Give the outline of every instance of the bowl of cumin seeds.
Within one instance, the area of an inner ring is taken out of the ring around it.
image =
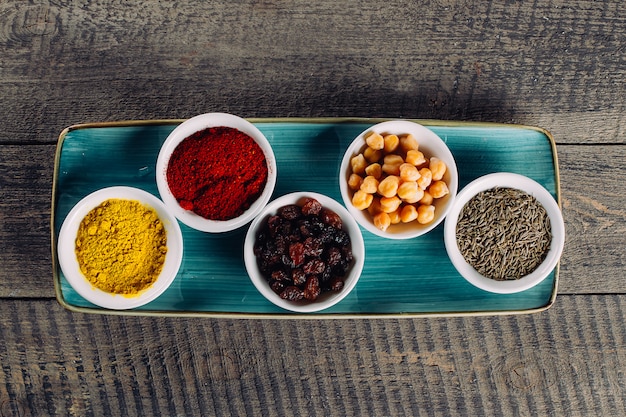
[[[564,248],[565,230],[561,210],[556,200],[542,185],[524,175],[502,172],[483,176],[468,184],[458,195],[445,221],[444,236],[446,250],[455,268],[471,284],[483,290],[495,293],[508,294],[528,290],[541,282],[555,269]]]

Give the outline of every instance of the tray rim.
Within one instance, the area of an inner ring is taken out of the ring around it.
[[[418,312],[376,313],[297,313],[290,312],[268,313],[198,311],[140,310],[110,310],[97,307],[82,307],[70,304],[64,297],[61,286],[57,252],[55,224],[59,165],[63,146],[67,135],[74,130],[100,128],[176,125],[187,119],[129,120],[78,123],[68,126],[60,132],[55,152],[51,199],[51,211],[50,224],[53,280],[57,302],[66,310],[77,313],[125,316],[166,317],[190,317],[241,319],[280,319],[284,320],[303,319],[382,319],[458,317],[474,317],[516,315],[540,313],[547,310],[554,305],[557,296],[560,271],[560,260],[554,270],[554,279],[550,297],[545,305],[529,309],[518,310]],[[334,117],[280,117],[256,118],[244,118],[252,123],[338,124],[356,123],[373,124],[397,119],[409,120],[427,126],[459,128],[471,127],[488,129],[495,128],[509,128],[535,131],[545,135],[550,145],[554,168],[556,201],[562,212],[560,174],[556,143],[552,134],[545,128],[521,124],[494,122],[404,118]]]

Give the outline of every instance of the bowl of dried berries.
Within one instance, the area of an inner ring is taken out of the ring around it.
[[[284,309],[302,313],[315,312],[329,308],[344,299],[356,285],[363,269],[365,252],[364,243],[358,224],[341,204],[327,196],[312,192],[297,192],[282,196],[268,204],[261,214],[253,221],[246,235],[244,246],[244,257],[246,269],[253,284],[264,297],[274,304]]]
[[[458,174],[454,157],[444,141],[430,129],[408,120],[393,120],[380,123],[370,127],[356,137],[347,149],[341,162],[339,183],[344,204],[359,224],[373,234],[390,239],[410,239],[429,232],[442,222],[450,209],[458,188]]]
[[[457,271],[472,285],[489,292],[507,294],[523,291],[541,283],[555,268],[563,251],[565,238],[565,229],[560,207],[549,191],[531,178],[513,173],[502,172],[485,175],[473,181],[460,191],[445,221],[444,240],[447,253]]]
[[[240,117],[224,113],[207,113],[190,118],[179,125],[168,136],[161,147],[156,164],[156,181],[160,195],[166,205],[179,220],[188,226],[201,231],[213,233],[227,232],[246,225],[256,217],[271,198],[277,178],[277,165],[271,145],[265,136],[255,125]]]

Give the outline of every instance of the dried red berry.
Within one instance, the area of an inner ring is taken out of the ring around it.
[[[302,213],[305,215],[317,215],[321,211],[322,207],[321,203],[316,199],[312,198],[307,198],[304,203],[302,207]]]
[[[336,292],[341,290],[344,286],[344,280],[340,277],[336,277],[330,280],[329,286],[330,290]]]
[[[277,210],[278,215],[282,218],[286,220],[294,220],[302,216],[302,212],[301,207],[294,204],[281,207]]]
[[[292,261],[294,266],[297,267],[303,264],[305,260],[305,249],[303,243],[298,242],[292,243],[289,247],[289,255]]]
[[[331,246],[326,250],[325,257],[327,264],[333,267],[341,263],[343,256],[342,250],[334,246]]]
[[[316,258],[317,259],[312,259],[306,262],[303,268],[304,272],[308,275],[315,275],[323,273],[323,272],[326,267],[325,263],[320,259]]]
[[[275,281],[289,281],[289,277],[287,273],[283,270],[276,270],[271,273],[271,279]]]
[[[280,281],[273,281],[270,285],[271,288],[275,293],[280,295],[285,288],[286,286],[284,282]]]
[[[303,270],[299,268],[292,270],[291,279],[292,277],[293,284],[297,286],[301,286],[305,284],[306,283],[306,279],[307,277]]]
[[[304,297],[303,291],[298,288],[294,286],[288,286],[280,293],[280,297],[283,299],[291,301],[297,301],[303,299]]]
[[[331,210],[326,208],[324,208],[320,211],[320,215],[323,222],[337,229],[342,229],[342,222],[341,218],[338,214]]]
[[[319,239],[312,237],[307,237],[303,243],[304,251],[305,255],[311,257],[321,257],[324,248],[322,243]]]
[[[321,291],[319,280],[316,276],[311,276],[307,279],[303,293],[303,297],[308,300],[313,301],[317,299],[320,295]]]

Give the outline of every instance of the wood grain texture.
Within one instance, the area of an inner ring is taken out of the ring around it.
[[[595,293],[618,292],[623,293],[626,289],[626,262],[625,258],[626,238],[626,168],[626,148],[622,146],[558,146],[562,186],[562,203],[566,227],[566,260],[562,261],[560,291],[571,293]]]
[[[444,0],[365,2],[250,0],[220,1],[94,0],[7,0],[0,2],[0,340],[0,417],[189,415],[380,416],[601,416],[626,415],[626,303],[624,283],[625,212],[624,159],[626,155],[626,3],[621,1],[559,0],[548,2]],[[53,298],[49,221],[55,143],[62,128],[81,122],[188,117],[208,111],[228,111],[245,117],[316,116],[395,117],[510,122],[544,127],[553,133],[558,145],[567,240],[561,264],[559,296],[550,310],[534,315],[435,319],[309,321],[175,319],[84,315],[65,312]]]
[[[623,295],[606,296],[561,296],[554,308],[537,315],[457,319],[347,320],[315,322],[136,318],[72,314],[62,310],[54,301],[3,301],[0,305],[0,398],[2,416],[74,416],[213,415],[352,416],[375,415],[448,416],[625,415],[626,382],[622,371],[626,365],[626,300]]]
[[[53,297],[50,286],[52,282],[51,275],[50,214],[55,145],[17,146],[1,145],[0,151],[0,297]]]
[[[27,3],[11,0],[0,4],[0,107],[1,141],[52,142],[62,127],[79,122],[127,119],[182,118],[208,111],[228,111],[247,117],[292,116],[360,116],[403,117],[510,122],[543,126],[554,133],[559,143],[625,143],[623,116],[626,102],[626,85],[623,81],[626,26],[626,5],[622,2],[564,1],[548,2],[490,2],[439,0],[368,2],[302,1],[170,2],[105,0],[87,3],[76,1],[42,1]]]

